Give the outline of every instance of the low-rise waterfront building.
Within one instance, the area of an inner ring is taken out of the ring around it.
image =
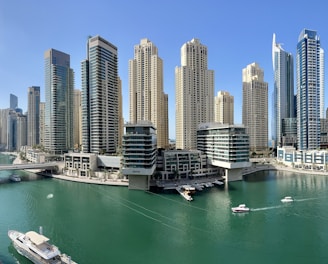
[[[98,166],[97,165],[97,154],[89,153],[76,153],[72,152],[64,155],[64,162],[65,166],[63,170],[63,174],[66,176],[79,177],[92,177],[94,171],[97,171]]]
[[[159,180],[172,180],[195,179],[203,177],[215,177],[219,176],[219,168],[211,165],[207,164],[207,159],[205,154],[198,150],[166,150],[159,153],[157,160],[157,171],[154,175],[154,179]]]
[[[326,171],[328,168],[328,150],[297,150],[293,147],[282,147],[277,149],[277,161],[289,167],[310,170],[319,170]]]
[[[214,166],[220,167],[225,169],[225,175],[228,181],[242,180],[242,168],[250,167],[249,156],[250,149],[249,144],[249,137],[246,133],[246,128],[242,125],[233,125],[217,123],[206,123],[199,125],[197,132],[197,149],[206,154],[207,160],[208,163]]]

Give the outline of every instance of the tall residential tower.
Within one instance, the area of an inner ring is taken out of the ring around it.
[[[198,126],[202,123],[214,122],[214,70],[208,70],[207,59],[207,47],[200,43],[199,39],[192,39],[192,40],[184,44],[181,49],[181,67],[175,67],[175,74],[176,98],[176,149],[197,149],[197,132]]]
[[[73,71],[70,67],[70,55],[54,49],[51,49],[46,51],[44,55],[45,61],[45,115],[44,126],[45,132],[44,145],[47,150],[53,153],[59,154],[73,148],[73,101],[74,79],[74,75]]]
[[[282,48],[280,44],[276,43],[276,37],[274,33],[273,37],[272,50],[272,57],[274,77],[273,116],[272,133],[272,137],[274,141],[277,146],[281,146],[283,141],[282,138],[283,130],[282,132],[283,124],[284,120],[288,118],[294,118],[295,109],[294,102],[294,85],[293,58],[292,54],[287,52]]]
[[[243,92],[242,119],[243,123],[246,128],[246,132],[249,136],[250,146],[251,151],[262,151],[267,149],[268,143],[268,83],[264,81],[264,73],[257,63],[252,63],[242,70]]]
[[[129,78],[130,100],[130,121],[132,124],[136,124],[140,121],[151,121],[157,132],[157,144],[158,148],[164,148],[168,147],[168,108],[166,99],[167,97],[163,90],[163,61],[158,55],[158,49],[149,39],[142,39],[139,45],[135,45],[134,50],[134,59],[129,60]]]
[[[320,119],[324,114],[324,100],[323,77],[324,62],[323,59],[323,51],[320,45],[320,40],[316,31],[305,29],[303,29],[299,36],[297,47],[296,66],[297,101],[297,141],[299,150],[310,150],[318,148],[320,145]]]
[[[82,150],[86,153],[107,153],[111,154],[116,153],[118,147],[119,127],[119,101],[118,68],[118,54],[117,47],[106,40],[99,36],[88,38],[87,47],[87,59],[82,62],[82,84],[81,97],[82,119]]]
[[[218,122],[224,124],[228,124],[233,125],[234,123],[234,98],[229,92],[223,91],[218,91],[217,96],[215,96],[214,116],[215,122]]]
[[[28,88],[28,104],[27,125],[27,145],[30,146],[34,146],[40,144],[40,87],[38,86],[33,86]]]

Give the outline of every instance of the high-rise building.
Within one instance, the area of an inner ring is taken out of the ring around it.
[[[282,127],[283,119],[288,118],[294,118],[295,109],[294,102],[294,77],[293,58],[292,54],[285,51],[281,46],[281,44],[276,43],[276,37],[274,33],[273,37],[272,50],[272,57],[274,77],[273,115],[272,132],[272,138],[277,146],[282,146]]]
[[[217,96],[215,96],[214,117],[214,121],[217,122],[224,124],[230,124],[230,125],[234,124],[234,98],[229,92],[223,91],[218,91]]]
[[[7,135],[7,131],[8,121],[7,121],[9,113],[13,110],[9,108],[6,109],[0,109],[0,149],[2,150],[6,150],[7,148],[8,143],[7,140],[8,140]]]
[[[77,89],[74,90],[73,101],[73,137],[74,149],[80,149],[81,145],[81,91]]]
[[[197,133],[198,125],[202,123],[214,122],[214,70],[208,70],[207,55],[207,47],[200,43],[199,39],[193,39],[181,46],[181,66],[175,68],[176,103],[176,149],[197,149]]]
[[[323,51],[320,45],[320,40],[316,31],[305,29],[303,29],[299,36],[297,47],[296,66],[297,101],[297,142],[299,150],[310,150],[318,148],[320,145],[320,116],[324,116],[323,70]]]
[[[82,118],[82,150],[86,153],[108,153],[112,154],[117,152],[119,132],[119,97],[118,74],[118,51],[116,46],[99,36],[88,38],[87,47],[87,59],[82,62],[82,85],[81,96]]]
[[[252,63],[242,70],[243,91],[242,120],[246,128],[246,132],[249,136],[250,148],[253,151],[262,151],[267,149],[268,143],[268,83],[264,81],[264,72],[257,63]]]
[[[27,145],[30,146],[38,145],[40,142],[40,87],[36,86],[33,86],[28,88],[28,103],[27,124]]]
[[[7,129],[6,134],[7,140],[7,148],[6,146],[7,151],[15,151],[16,149],[17,131],[17,113],[13,110],[11,109],[7,117]]]
[[[11,109],[15,110],[18,106],[18,97],[16,95],[12,94],[10,94],[10,109]]]
[[[118,91],[119,97],[118,103],[119,107],[118,108],[119,118],[119,122],[118,139],[118,145],[121,153],[122,147],[122,141],[124,133],[124,126],[123,109],[123,103],[122,86],[122,82],[120,78],[118,76]]]
[[[152,122],[157,132],[157,144],[158,148],[164,148],[168,147],[168,112],[166,111],[167,107],[165,97],[166,96],[163,91],[163,61],[158,55],[158,49],[149,39],[141,39],[140,44],[134,46],[134,59],[129,60],[129,77],[130,99],[130,123],[136,123],[140,121],[148,121]]]
[[[45,143],[44,137],[45,139],[45,102],[40,102],[40,115],[39,128],[40,144],[41,145],[44,147],[44,141]]]
[[[27,144],[27,137],[28,133],[27,130],[28,122],[28,118],[26,115],[18,114],[17,115],[17,132],[16,147],[16,151],[20,151],[21,147],[26,146]]]
[[[74,79],[74,75],[73,71],[70,67],[70,55],[54,49],[49,49],[44,53],[45,65],[45,130],[44,145],[47,150],[56,154],[60,154],[68,150],[73,148],[73,101]]]

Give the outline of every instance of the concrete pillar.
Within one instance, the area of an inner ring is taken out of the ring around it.
[[[226,181],[229,182],[234,181],[238,181],[243,180],[242,173],[242,168],[237,168],[235,169],[226,169]]]
[[[149,190],[150,186],[149,182],[150,176],[148,175],[129,175],[129,184],[128,188],[130,189],[139,190]]]

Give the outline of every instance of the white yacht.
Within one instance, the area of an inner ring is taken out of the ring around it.
[[[294,201],[292,197],[288,196],[284,197],[282,200],[281,198],[281,202],[293,202]]]
[[[182,187],[177,187],[176,189],[180,194],[180,195],[186,199],[188,201],[192,201],[193,199],[190,194],[190,191],[186,189],[185,189]]]
[[[37,264],[77,264],[76,262],[72,261],[70,257],[65,254],[62,254],[58,248],[54,245],[49,243],[49,239],[41,234],[33,231],[30,231],[24,234],[18,231],[13,230],[9,230],[8,233],[9,238],[12,240],[14,246],[18,253],[24,256],[34,263]]]
[[[233,207],[231,208],[232,212],[236,213],[240,213],[249,212],[250,210],[245,204],[241,204],[237,207]]]

